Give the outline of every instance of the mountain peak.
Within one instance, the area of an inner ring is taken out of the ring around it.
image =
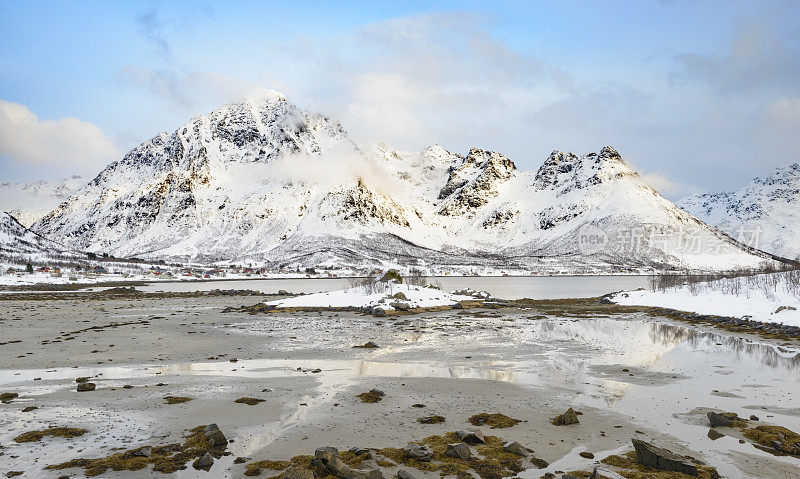
[[[616,159],[621,160],[621,156],[617,150],[610,146],[606,145],[601,150],[599,156],[602,158],[612,159]]]
[[[565,153],[555,149],[548,157],[535,175],[534,184],[539,189],[566,185],[575,186],[580,188],[586,185],[606,182],[621,176],[635,174],[624,162],[620,154],[613,148],[609,146],[604,146],[599,153],[591,153],[579,156],[571,152]]]

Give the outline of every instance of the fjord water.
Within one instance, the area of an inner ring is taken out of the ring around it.
[[[467,288],[489,292],[496,297],[506,299],[553,299],[594,297],[613,292],[648,287],[650,277],[642,275],[604,275],[602,276],[544,276],[458,277],[454,276],[432,277],[428,281],[439,286],[446,291],[459,290]],[[217,281],[192,281],[169,283],[155,283],[136,288],[148,292],[164,291],[168,292],[207,291],[217,289],[248,289],[266,293],[275,293],[281,289],[293,293],[308,293],[325,292],[349,288],[349,280],[345,278],[332,278],[300,279],[264,279]]]

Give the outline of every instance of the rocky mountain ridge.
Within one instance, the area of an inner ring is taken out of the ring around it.
[[[30,182],[0,183],[0,211],[6,211],[13,216],[23,225],[28,227],[51,211],[61,203],[88,183],[89,179],[79,175],[74,175],[70,177],[50,180],[41,180]]]
[[[195,118],[172,133],[160,133],[102,171],[86,187],[36,223],[33,230],[77,249],[107,252],[114,255],[190,261],[255,261],[281,266],[360,265],[392,265],[539,270],[570,269],[670,268],[723,269],[734,265],[752,267],[769,257],[738,243],[676,207],[645,184],[611,146],[583,156],[554,151],[536,172],[518,170],[512,160],[499,153],[473,147],[464,157],[435,144],[418,153],[401,152],[383,145],[358,147],[339,124],[322,115],[303,112],[276,92],[266,92]],[[681,240],[689,231],[704,250],[688,250]],[[581,242],[588,224],[597,240],[589,247]]]
[[[728,192],[702,194],[688,197],[678,202],[680,207],[702,220],[724,230],[734,237],[754,247],[791,259],[800,258],[800,163],[793,163],[775,169],[768,176],[756,178],[739,190]]]

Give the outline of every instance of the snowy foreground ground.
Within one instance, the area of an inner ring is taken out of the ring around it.
[[[800,292],[796,282],[797,272],[785,272],[726,279],[669,288],[663,291],[641,290],[618,293],[612,298],[617,304],[662,307],[697,313],[750,319],[763,322],[800,326]]]
[[[362,287],[355,287],[343,290],[299,296],[264,303],[270,305],[286,308],[309,307],[325,307],[340,308],[355,307],[362,308],[369,307],[387,310],[400,309],[427,308],[450,305],[463,301],[472,300],[488,297],[488,294],[469,291],[458,292],[463,294],[448,293],[435,288],[402,284],[395,284],[388,287],[378,285],[370,291]]]

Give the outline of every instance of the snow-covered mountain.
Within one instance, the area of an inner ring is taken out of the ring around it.
[[[708,223],[723,229],[732,236],[760,249],[791,259],[800,258],[800,163],[794,163],[775,169],[769,176],[756,178],[739,190],[731,192],[701,194],[685,198],[677,203],[681,208]]]
[[[339,124],[321,115],[301,111],[276,92],[269,91],[197,117],[170,134],[162,132],[105,169],[81,191],[34,224],[33,230],[78,249],[107,252],[117,256],[203,261],[262,261],[278,265],[396,265],[485,266],[502,269],[607,268],[652,266],[711,269],[755,266],[767,256],[737,243],[683,211],[648,187],[612,147],[582,156],[554,151],[537,171],[519,171],[512,160],[499,153],[476,148],[461,156],[435,144],[418,153],[399,152],[383,145],[366,148],[355,145]]]
[[[31,231],[6,212],[0,211],[0,260],[9,259],[21,261],[33,258],[41,258],[58,256],[66,254],[70,254],[64,246],[44,238],[38,234]]]
[[[66,178],[51,180],[42,180],[26,183],[22,182],[14,183],[0,183],[0,211],[6,211],[12,215],[23,225],[28,227],[48,213],[87,184],[89,179],[76,175]]]

